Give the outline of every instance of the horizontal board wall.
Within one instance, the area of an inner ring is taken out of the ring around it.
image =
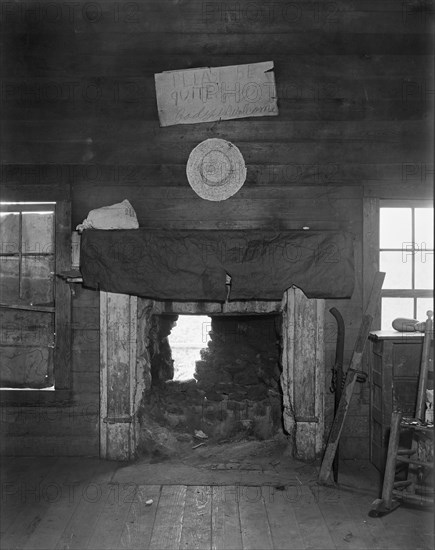
[[[99,456],[99,293],[84,289],[78,284],[73,284],[72,315],[72,362],[71,366],[73,398],[64,404],[29,406],[28,405],[1,407],[0,430],[2,434],[0,450],[2,454],[9,456]]]
[[[346,321],[346,358],[350,358],[363,309],[363,295],[372,281],[362,281],[363,197],[424,198],[432,196],[433,92],[432,32],[433,20],[429,3],[388,0],[348,0],[304,2],[231,2],[151,0],[145,2],[3,3],[1,23],[3,35],[2,84],[2,156],[0,170],[2,200],[72,200],[73,227],[82,221],[90,209],[127,199],[133,204],[142,227],[176,229],[298,229],[305,225],[317,230],[342,229],[355,235],[356,288],[352,299],[327,302],[341,311]],[[167,70],[261,62],[273,60],[280,116],[161,128],[158,123],[153,74]],[[230,140],[239,147],[247,163],[247,179],[242,189],[229,200],[214,204],[201,199],[190,189],[184,168],[193,146],[210,136]],[[98,315],[95,293],[78,289],[73,302],[73,379],[76,402],[98,402]],[[68,439],[71,454],[83,452],[86,437],[91,454],[97,452],[96,425],[64,431],[28,423],[26,435],[33,449],[60,449]],[[347,456],[367,456],[367,388],[359,385],[351,407],[355,429],[345,432],[343,448]],[[325,315],[327,374],[333,363],[335,344],[334,319]],[[5,448],[18,453],[25,437],[12,431]],[[331,417],[332,397],[326,389],[326,405]]]

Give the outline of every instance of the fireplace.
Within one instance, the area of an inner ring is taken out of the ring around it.
[[[324,372],[323,325],[324,300],[308,299],[300,289],[293,287],[286,291],[281,302],[261,301],[220,303],[188,302],[161,302],[120,294],[101,292],[101,413],[100,432],[102,457],[120,460],[129,460],[145,454],[176,455],[180,446],[200,444],[204,436],[213,441],[231,441],[240,438],[268,439],[278,433],[285,434],[292,453],[299,458],[311,460],[321,453],[323,442],[323,406]],[[156,330],[165,327],[159,338],[171,327],[177,316],[183,314],[211,316],[211,340],[197,363],[193,380],[173,381],[170,360],[162,361],[161,349],[156,349]],[[160,359],[155,364],[156,352]]]
[[[281,410],[282,425],[292,452],[295,456],[312,460],[321,453],[323,446],[324,418],[324,299],[350,298],[354,289],[354,248],[352,235],[339,231],[213,230],[152,230],[142,228],[122,231],[86,230],[82,234],[80,267],[85,285],[100,290],[100,389],[100,451],[102,457],[124,460],[130,460],[147,447],[155,420],[148,414],[150,391],[153,382],[150,364],[149,335],[152,316],[161,314],[256,315],[279,313],[281,317],[281,372],[279,384],[282,393]],[[162,429],[163,439],[172,435]],[[246,425],[250,427],[251,418],[248,413]]]
[[[175,315],[153,315],[147,337],[151,374],[151,385],[144,393],[144,398],[139,411],[142,425],[153,425],[155,429],[142,432],[139,452],[163,454],[173,454],[177,452],[175,440],[194,444],[206,439],[212,442],[228,442],[243,439],[268,439],[283,433],[282,416],[283,401],[280,380],[282,372],[281,363],[281,342],[280,335],[282,322],[280,313],[263,315],[215,315],[208,318],[207,327],[211,339],[202,346],[191,377],[183,380],[175,380],[176,367],[169,342],[171,330],[175,330],[180,317]],[[166,445],[161,440],[162,430],[166,436]]]

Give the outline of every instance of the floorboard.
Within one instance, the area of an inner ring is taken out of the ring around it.
[[[317,550],[321,548],[323,550],[335,549],[335,545],[317,503],[317,499],[308,486],[302,486],[297,489],[295,496],[294,509],[296,518],[302,538],[304,542],[304,547],[308,550]]]
[[[116,471],[116,467],[113,463],[101,461],[98,466],[92,478],[86,484],[82,484],[80,488],[75,492],[77,504],[68,523],[60,533],[54,549],[58,550],[82,550],[86,548],[96,526],[97,521],[101,513],[104,500],[108,498],[110,491],[109,482]]]
[[[180,548],[196,550],[211,550],[211,529],[212,525],[211,516],[211,506],[212,498],[210,486],[192,486],[187,487],[180,544]]]
[[[120,544],[120,548],[131,550],[146,550],[150,549],[151,536],[155,521],[156,513],[159,505],[161,486],[157,485],[151,485],[149,486],[143,485],[138,487],[134,501],[131,506],[121,537]]]
[[[238,503],[238,487],[230,486],[212,486],[212,550],[233,550],[237,548],[242,548],[242,539]]]
[[[295,508],[294,510],[295,494],[294,487],[289,488],[287,487],[283,490],[278,490],[272,486],[268,488],[268,497],[264,499],[269,524],[271,530],[273,545],[273,549],[299,550],[305,548],[304,543],[299,526],[296,519]]]
[[[24,506],[31,496],[32,488],[36,489],[54,466],[59,459],[32,459],[26,458],[24,459],[15,459],[12,466],[9,462],[6,471],[2,472],[1,490],[2,494],[1,501],[1,508],[0,533],[3,537],[16,520],[17,515],[21,513]]]
[[[349,514],[354,517],[358,535],[363,539],[370,550],[387,548],[389,543],[381,521],[376,518],[372,518],[367,514],[370,510],[373,499],[370,495],[357,495],[351,492],[346,492],[343,498],[343,502]]]
[[[156,515],[155,523],[151,539],[150,547],[154,550],[178,550],[180,546],[180,542],[187,486],[177,485],[174,486],[164,486],[162,489],[159,504]]]
[[[121,537],[132,504],[135,498],[137,487],[135,484],[121,484],[109,482],[107,485],[103,485],[101,502],[102,508],[86,548],[90,550],[110,549],[115,550],[119,549]]]
[[[48,461],[48,468],[44,475],[44,467],[40,465],[47,459],[37,458],[35,462],[35,468],[39,473],[39,477],[32,478],[27,482],[24,478],[19,484],[22,497],[20,509],[14,520],[2,538],[2,548],[12,549],[17,548],[22,549],[32,547],[33,540],[38,547],[38,531],[47,529],[45,517],[48,511],[52,509],[63,499],[67,498],[67,487],[74,478],[75,468],[69,469],[65,468],[63,461],[59,459],[54,462]],[[81,459],[72,462],[77,465]],[[48,547],[43,545],[44,550]]]
[[[287,480],[287,485],[260,484],[252,478],[252,484],[213,485],[165,484],[144,485],[133,464],[128,467],[130,478],[125,473],[121,483],[118,474],[121,464],[97,459],[63,458],[20,458],[3,473],[0,548],[27,550],[181,550],[335,550],[433,549],[433,515],[430,511],[403,506],[381,518],[370,518],[368,514],[374,497],[370,492],[346,488],[318,486],[314,478],[294,477],[293,485]],[[177,471],[171,471],[175,466],[166,465],[171,479],[177,478]]]
[[[243,550],[273,550],[273,544],[270,526],[267,517],[263,494],[264,486],[240,486],[239,511],[243,546]]]
[[[358,524],[361,519],[353,509],[350,501],[336,489],[325,487],[319,487],[317,503],[324,520],[335,546],[339,550],[367,550],[370,548],[369,543],[363,531],[361,531]]]
[[[400,550],[407,548],[426,548],[427,541],[431,539],[426,535],[433,533],[433,528],[434,516],[430,512],[416,509],[411,509],[401,506],[392,513],[381,518],[381,523],[385,533],[385,537],[391,546]],[[428,547],[433,548],[433,545]]]
[[[98,466],[98,462],[94,460],[85,461],[79,459],[60,464],[62,470],[61,477],[66,481],[62,482],[51,482],[47,485],[51,490],[52,495],[49,499],[50,492],[47,491],[48,506],[44,515],[36,528],[27,540],[23,547],[23,550],[35,549],[36,550],[45,550],[48,548],[54,548],[59,538],[59,533],[63,531],[68,524],[73,514],[75,509],[78,505],[83,491],[88,485],[93,478]]]

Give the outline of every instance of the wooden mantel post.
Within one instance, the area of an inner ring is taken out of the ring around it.
[[[137,313],[137,297],[120,294],[110,293],[101,291],[100,296],[100,457],[112,460],[129,460],[134,457],[136,446],[135,427],[136,423],[134,401],[136,382]]]
[[[293,453],[296,457],[306,460],[313,460],[323,451],[325,362],[324,355],[324,313],[325,305],[324,300],[316,299],[308,299],[300,289],[293,287],[285,291],[282,304],[283,328],[282,372],[281,383],[283,392],[284,418],[284,428],[289,435],[293,446]]]

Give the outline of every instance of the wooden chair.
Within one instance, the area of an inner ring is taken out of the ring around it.
[[[404,418],[400,411],[393,412],[381,499],[375,500],[369,513],[370,517],[378,517],[390,513],[400,505],[402,499],[422,505],[433,504],[433,425],[424,422],[427,380],[432,359],[430,355],[433,337],[432,311],[427,311],[428,318],[426,322],[420,371],[415,418]],[[397,470],[401,470],[404,475],[404,479],[396,480]],[[398,446],[405,441],[406,447]]]

